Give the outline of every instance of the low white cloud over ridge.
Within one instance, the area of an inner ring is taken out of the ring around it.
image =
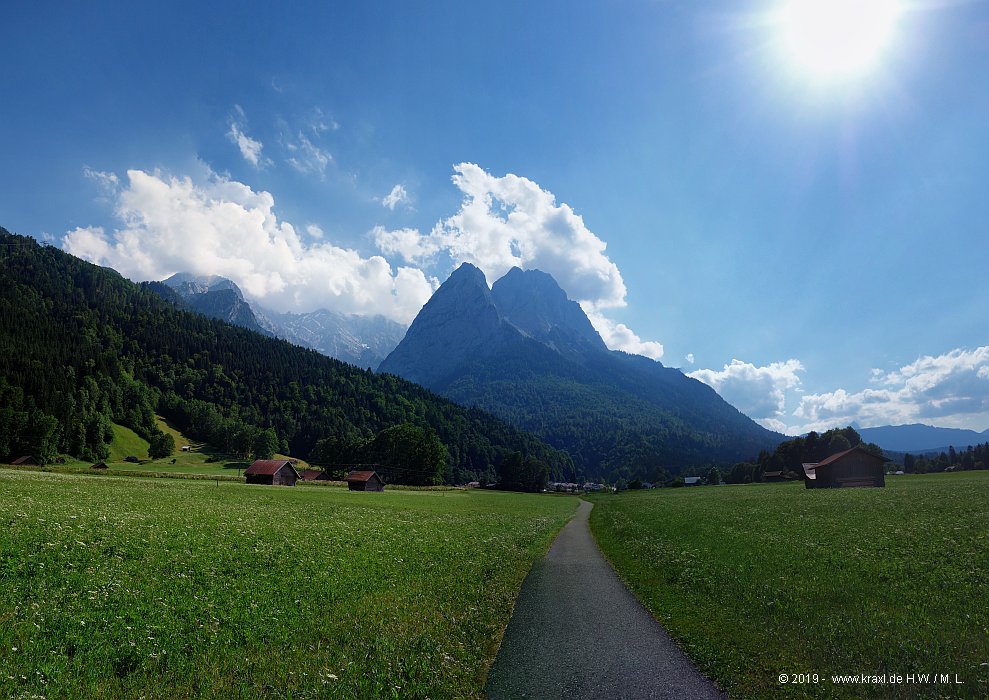
[[[785,392],[799,387],[801,382],[798,372],[805,371],[803,364],[794,358],[783,362],[775,362],[759,367],[753,364],[734,359],[721,370],[703,369],[688,373],[687,376],[697,379],[714,388],[720,395],[746,415],[769,428],[782,431],[785,426],[780,418],[785,413]]]
[[[937,356],[925,356],[897,370],[889,372],[873,370],[872,387],[855,393],[840,389],[830,392],[803,396],[793,415],[802,421],[801,432],[821,430],[854,422],[866,427],[920,422],[952,427],[979,427],[975,419],[989,414],[989,345],[973,349],[955,349]]]
[[[110,199],[122,226],[111,233],[97,227],[76,228],[63,238],[63,247],[72,254],[114,268],[132,279],[162,279],[177,271],[220,275],[232,279],[249,295],[278,310],[304,311],[322,307],[345,313],[380,314],[402,323],[409,323],[437,286],[437,280],[423,271],[469,261],[482,269],[491,283],[514,266],[545,271],[553,276],[570,297],[578,301],[608,346],[659,360],[665,350],[660,342],[640,339],[629,327],[605,316],[606,309],[625,307],[626,288],[618,268],[605,254],[606,244],[585,226],[582,218],[532,181],[511,174],[496,178],[474,164],[455,165],[453,180],[464,196],[458,212],[438,222],[427,235],[411,227],[391,231],[377,225],[369,234],[382,255],[367,256],[325,241],[321,227],[310,223],[298,232],[290,223],[277,219],[273,195],[209,171],[199,181],[130,169],[126,183],[107,172],[87,175],[97,183],[114,183]],[[392,266],[385,258],[405,260],[406,266]],[[408,201],[403,188],[395,202]]]
[[[464,195],[460,208],[455,214],[437,223],[427,235],[413,229],[387,230],[379,226],[371,232],[376,245],[385,255],[397,255],[411,264],[430,265],[442,254],[456,265],[466,261],[480,267],[491,284],[515,266],[525,269],[539,269],[552,275],[569,296],[579,302],[609,347],[660,359],[664,347],[656,341],[643,341],[626,326],[606,318],[601,310],[626,306],[626,288],[618,267],[605,253],[606,243],[586,227],[582,218],[565,203],[558,204],[554,195],[529,179],[510,174],[497,178],[471,162],[454,165],[453,182]]]
[[[402,323],[409,323],[438,284],[414,267],[393,267],[381,256],[363,257],[359,252],[316,240],[304,242],[290,223],[277,219],[272,195],[210,172],[206,183],[129,169],[126,183],[115,193],[115,213],[122,225],[111,234],[98,227],[76,228],[62,239],[65,251],[98,264],[110,266],[135,280],[162,279],[178,271],[219,275],[233,279],[247,294],[280,311],[301,311],[325,308],[344,313],[380,314]]]

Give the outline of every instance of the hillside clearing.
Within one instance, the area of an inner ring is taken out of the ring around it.
[[[989,697],[989,524],[989,472],[892,478],[886,489],[838,489],[806,491],[799,483],[668,490],[595,497],[591,525],[598,542],[623,579],[701,668],[734,697],[762,697],[779,693],[779,674],[819,674],[819,681],[786,687],[788,695],[819,697],[886,697],[890,696]],[[935,673],[952,675],[951,688],[865,684],[835,687],[829,674],[888,674]],[[953,685],[955,673],[965,685]]]
[[[576,500],[486,492],[420,492],[352,493],[339,489],[258,487],[236,483],[115,478],[0,470],[0,511],[5,515],[0,541],[0,696],[101,697],[149,697],[480,697],[484,677],[525,575],[575,509]]]

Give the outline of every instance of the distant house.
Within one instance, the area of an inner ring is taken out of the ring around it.
[[[325,470],[319,469],[307,469],[300,472],[300,478],[305,481],[326,481],[330,480],[330,475]]]
[[[187,445],[183,445],[181,448],[181,451],[185,452],[189,452],[191,450],[191,446]]]
[[[23,466],[37,466],[39,465],[38,461],[31,456],[23,456],[16,459],[11,462],[12,465]]]
[[[295,469],[293,460],[257,460],[245,470],[244,475],[248,484],[294,486],[300,475]]]
[[[802,465],[805,477],[806,488],[885,487],[885,468],[886,458],[867,451],[859,445],[851,449],[837,453],[818,463],[808,463]]]
[[[471,481],[466,484],[466,488],[480,488],[481,485],[479,481]]]
[[[106,470],[108,469],[108,465],[104,462],[101,461],[92,465],[91,464],[91,469],[102,470]]]
[[[767,471],[763,473],[763,481],[768,482],[780,482],[785,481],[784,475],[784,471]]]
[[[375,471],[351,471],[344,480],[348,483],[349,490],[354,491],[372,491],[379,492],[384,490],[384,483]]]
[[[688,476],[683,479],[685,486],[701,485],[702,481],[702,477],[698,476]]]

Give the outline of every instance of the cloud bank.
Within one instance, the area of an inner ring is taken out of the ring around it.
[[[115,214],[122,226],[111,233],[99,227],[76,228],[63,238],[63,248],[69,253],[98,264],[110,266],[134,280],[163,279],[178,271],[221,275],[232,279],[249,295],[280,311],[298,311],[325,308],[344,313],[378,314],[408,324],[439,284],[414,267],[393,267],[381,256],[363,257],[359,252],[318,240],[319,227],[308,228],[310,240],[305,243],[291,224],[277,219],[273,195],[212,173],[205,184],[196,184],[189,178],[164,177],[161,173],[128,170],[127,181],[115,191]],[[115,183],[114,177],[105,173],[100,182]]]
[[[803,396],[793,415],[804,422],[800,431],[819,430],[855,422],[865,427],[921,422],[951,427],[972,427],[975,416],[989,414],[989,345],[972,350],[956,349],[938,356],[925,356],[894,371],[873,370],[870,388],[855,393],[840,389],[830,392]]]
[[[801,381],[798,373],[806,370],[800,361],[792,359],[759,367],[733,358],[730,364],[725,365],[722,370],[701,369],[686,375],[710,385],[726,400],[746,415],[768,428],[782,431],[786,426],[781,419],[785,412],[785,392],[797,388]]]

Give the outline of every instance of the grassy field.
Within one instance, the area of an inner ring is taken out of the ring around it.
[[[110,445],[110,455],[107,462],[122,462],[127,456],[134,456],[143,459],[147,459],[148,455],[149,443],[128,427],[113,423],[113,431],[114,437]]]
[[[524,576],[575,508],[576,500],[489,492],[417,492],[354,493],[338,489],[261,487],[234,483],[76,475],[0,470],[0,697],[119,698],[213,697],[226,698],[480,697],[486,672]]]
[[[989,472],[891,477],[885,489],[806,490],[801,483],[672,489],[595,497],[590,525],[600,545],[625,581],[702,669],[735,697],[989,697]],[[829,674],[919,674],[950,674],[950,684],[836,685]],[[818,681],[780,685],[779,674],[818,674]]]

